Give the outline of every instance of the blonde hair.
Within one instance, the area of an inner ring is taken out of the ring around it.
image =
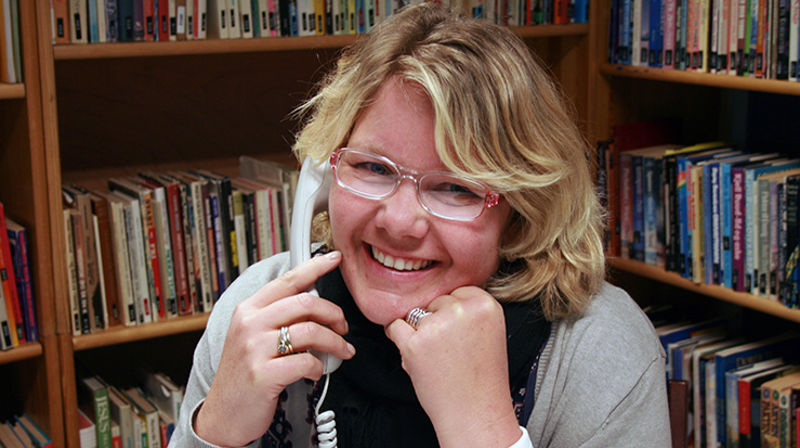
[[[307,156],[321,161],[346,142],[357,119],[386,80],[394,76],[420,86],[430,99],[435,111],[435,144],[441,160],[451,171],[484,181],[502,194],[513,210],[499,253],[512,269],[502,268],[487,281],[485,288],[500,301],[524,301],[538,296],[547,319],[579,316],[604,280],[605,266],[601,239],[603,220],[587,160],[590,150],[582,137],[559,90],[535,60],[526,45],[508,29],[484,21],[455,16],[436,4],[427,3],[401,10],[343,52],[334,71],[327,76],[317,93],[297,111],[307,118],[292,150],[301,161]]]

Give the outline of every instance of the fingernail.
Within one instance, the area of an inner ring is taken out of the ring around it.
[[[336,250],[326,254],[325,257],[333,261],[338,260],[341,258],[341,252],[337,250]]]
[[[352,355],[354,355],[356,350],[355,351],[355,347],[352,344],[348,343],[346,349],[347,347],[347,351]]]

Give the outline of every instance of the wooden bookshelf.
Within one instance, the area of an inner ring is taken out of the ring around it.
[[[706,73],[635,66],[604,63],[600,65],[600,72],[606,75],[685,84],[689,84],[722,88],[773,93],[783,95],[800,95],[800,82],[769,79],[761,79],[723,74]]]
[[[42,345],[37,342],[29,342],[9,350],[0,351],[0,365],[7,364],[22,360],[34,358],[39,356],[43,353]]]
[[[56,60],[68,60],[176,56],[267,52],[324,49],[338,49],[351,44],[357,40],[360,35],[326,35],[322,36],[253,38],[249,39],[213,39],[161,42],[135,42],[56,45],[52,48]],[[546,38],[587,35],[589,31],[589,24],[569,24],[567,25],[549,25],[512,27],[513,31],[522,38]]]
[[[172,318],[153,323],[128,327],[124,326],[115,326],[103,331],[99,331],[95,333],[73,337],[73,350],[77,351],[138,341],[160,337],[174,335],[196,331],[201,331],[205,328],[209,314],[204,313]]]
[[[698,284],[681,276],[677,273],[667,271],[657,266],[650,265],[639,261],[615,257],[609,257],[606,262],[610,267],[663,283],[675,286],[689,291],[721,300],[795,322],[800,323],[800,309],[792,309],[774,300],[743,292],[739,292],[717,285]]]

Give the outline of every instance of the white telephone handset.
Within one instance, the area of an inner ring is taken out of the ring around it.
[[[302,165],[297,184],[292,214],[290,234],[290,263],[293,268],[311,257],[311,239],[310,234],[312,219],[318,213],[325,210],[328,204],[328,194],[332,180],[331,168],[328,161],[318,162],[306,157]],[[333,356],[334,355],[311,352],[323,362],[325,374],[335,371],[340,365],[342,360]],[[309,292],[318,296],[316,289],[312,287]]]
[[[294,267],[311,258],[311,239],[310,234],[313,217],[318,213],[326,209],[328,204],[328,194],[332,180],[331,167],[328,161],[316,162],[307,157],[303,163],[298,180],[293,207],[290,234],[290,265]],[[322,361],[326,378],[322,393],[315,408],[317,431],[317,436],[320,448],[336,448],[338,444],[334,412],[330,410],[321,413],[321,408],[328,390],[330,379],[330,374],[341,365],[342,360],[328,353],[320,353],[310,349],[311,353]],[[312,287],[309,292],[318,296],[316,288]]]

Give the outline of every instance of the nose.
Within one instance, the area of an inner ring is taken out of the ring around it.
[[[416,182],[410,178],[404,178],[393,194],[381,201],[381,206],[376,216],[377,225],[387,231],[390,236],[397,238],[423,238],[428,231],[429,227],[428,213],[422,207],[418,199]]]

